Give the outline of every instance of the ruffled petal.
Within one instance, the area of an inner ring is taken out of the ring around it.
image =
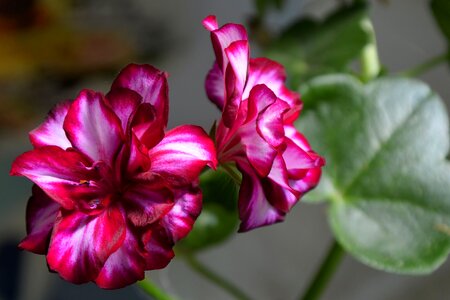
[[[169,212],[174,205],[174,197],[172,192],[163,185],[158,182],[152,181],[154,182],[137,182],[128,188],[123,197],[128,219],[136,226],[141,227],[151,224],[157,221]]]
[[[299,94],[288,89],[285,84],[286,78],[286,74],[283,66],[276,62],[266,58],[256,58],[254,59],[250,59],[249,69],[249,73],[246,86],[242,96],[245,100],[249,95],[253,87],[259,84],[264,84],[275,93],[276,96],[287,103],[290,108],[289,112],[284,115],[285,121],[290,123],[296,120],[302,107]]]
[[[222,111],[224,105],[225,89],[225,84],[224,75],[218,65],[215,62],[213,66],[209,72],[206,78],[205,83],[205,88],[208,98]]]
[[[258,109],[260,110],[257,116],[256,122],[257,124],[256,128],[261,137],[273,147],[279,147],[284,141],[284,136],[285,136],[283,120],[284,113],[290,108],[287,103],[277,98],[273,92],[264,85],[257,85],[251,91],[249,99],[249,103],[257,103]],[[263,103],[267,105],[265,108],[258,103]]]
[[[218,25],[216,16],[212,15],[208,15],[202,22],[203,27],[209,31],[212,31],[218,29]]]
[[[68,138],[74,147],[86,155],[94,161],[104,161],[112,166],[115,158],[118,153],[120,145],[122,144],[122,135],[121,122],[114,112],[104,102],[102,94],[87,90],[83,90],[71,106],[64,122],[64,129]]]
[[[131,124],[132,132],[138,139],[142,145],[149,149],[153,148],[163,138],[164,134],[165,125],[157,119],[157,113],[152,105],[148,103],[142,103],[138,108],[132,120]]]
[[[211,38],[214,50],[216,57],[216,61],[223,74],[225,74],[226,67],[228,63],[228,59],[225,53],[225,49],[230,46],[230,44],[236,41],[244,40],[248,40],[247,33],[243,25],[237,24],[233,24],[229,23],[216,30],[211,31]]]
[[[87,158],[79,153],[72,151],[65,151],[58,147],[54,146],[44,146],[20,155],[13,163],[10,175],[21,175],[28,178],[39,186],[48,195],[66,209],[74,209],[76,202],[80,199],[91,199],[97,197],[102,194],[102,187],[98,185],[96,181],[100,178],[96,168],[86,167],[90,165]]]
[[[109,256],[95,281],[98,286],[105,289],[117,289],[131,284],[137,281],[144,279],[145,275],[145,261],[142,246],[136,237],[134,232],[127,227],[125,235],[125,238],[120,248]]]
[[[244,88],[247,75],[249,52],[248,41],[244,40],[236,41],[230,44],[230,46],[225,49],[225,52],[229,61],[229,64],[226,70],[225,80],[226,94],[226,99],[222,116],[224,122],[227,127],[232,127],[238,113],[239,108],[241,104],[242,98],[241,96]]]
[[[59,273],[62,278],[71,282],[78,284],[87,282],[96,279],[109,256],[122,246],[124,240],[126,235],[126,230],[124,217],[120,209],[113,206],[107,209],[102,213],[94,217],[86,215],[80,212],[64,212],[59,215],[54,227],[47,257],[47,261],[50,269]]]
[[[201,171],[206,165],[215,168],[217,164],[217,160],[214,145],[212,141],[201,127],[190,125],[184,125],[175,128],[169,131],[161,142],[149,151],[149,155],[151,163],[151,171],[161,176],[173,184],[180,183],[184,184],[193,182],[199,175]]]
[[[55,106],[49,113],[45,121],[37,128],[30,132],[29,137],[32,144],[35,148],[45,146],[52,145],[60,147],[63,149],[66,149],[72,146],[70,142],[67,138],[66,134],[63,128],[63,123],[68,111],[72,101],[65,101]]]
[[[192,229],[194,223],[201,211],[202,207],[202,194],[199,188],[193,187],[185,191],[178,191],[176,194],[175,204],[172,208],[163,218],[160,224],[165,228],[170,239],[175,243],[186,236]]]
[[[281,222],[284,218],[284,213],[271,205],[267,199],[261,183],[261,178],[257,176],[257,175],[250,166],[244,163],[238,162],[238,168],[242,174],[242,182],[239,193],[239,200],[238,205],[239,211],[239,215],[241,222],[239,232],[244,232],[259,227]]]
[[[294,177],[304,172],[304,170],[324,166],[324,159],[310,151],[305,151],[300,147],[292,141],[290,139],[286,139],[286,148],[283,154],[283,159],[288,167],[289,174]]]
[[[19,247],[22,249],[30,251],[37,254],[46,254],[52,229],[61,206],[50,198],[35,184],[32,189],[32,195],[28,201],[26,210],[27,230],[27,236],[20,242]]]
[[[118,117],[121,121],[122,129],[124,133],[128,134],[129,124],[131,120],[131,116],[133,116],[139,105],[142,101],[142,97],[137,93],[131,90],[123,88],[117,88],[109,92],[106,96],[107,103]]]
[[[174,256],[173,245],[172,241],[169,238],[164,228],[159,225],[154,225],[143,237],[144,247],[146,251],[145,258],[146,263],[145,265],[147,270],[161,269],[167,266]]]
[[[111,90],[118,88],[126,88],[137,92],[142,98],[144,103],[148,103],[154,106],[157,113],[157,119],[165,126],[167,125],[168,115],[168,93],[167,74],[149,65],[142,65],[130,64],[121,71],[115,80],[112,85]]]

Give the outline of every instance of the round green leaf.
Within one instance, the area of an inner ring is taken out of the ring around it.
[[[331,205],[329,212],[330,223],[336,237],[343,247],[358,259],[375,268],[394,272],[415,274],[431,272],[444,261],[450,250],[450,166],[445,159],[449,149],[448,120],[445,108],[440,98],[425,84],[415,80],[396,78],[379,79],[365,86],[355,79],[346,75],[320,76],[303,87],[303,97],[306,109],[298,125],[310,140],[313,148],[328,160],[323,173],[323,183],[309,197],[309,201],[328,200]]]

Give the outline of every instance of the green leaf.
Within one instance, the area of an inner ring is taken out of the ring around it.
[[[238,191],[238,187],[225,171],[220,168],[216,171],[209,169],[200,176],[200,184],[203,194],[203,207],[200,215],[195,223],[192,231],[186,238],[179,243],[178,247],[183,250],[192,252],[199,251],[222,242],[229,238],[236,231],[238,222],[237,203]]]
[[[263,16],[267,11],[273,7],[274,7],[277,9],[281,9],[284,3],[284,0],[255,0],[255,4],[257,9],[260,16]]]
[[[430,7],[436,21],[442,32],[447,40],[449,50],[450,48],[450,1],[446,0],[432,0],[430,3]],[[447,60],[450,64],[450,49],[447,55]]]
[[[287,70],[290,85],[296,87],[303,81],[308,78],[321,74],[340,71],[347,71],[350,62],[357,58],[366,45],[372,41],[373,35],[371,28],[367,26],[368,19],[367,14],[367,7],[362,3],[357,3],[349,7],[345,7],[335,12],[322,21],[318,21],[310,18],[302,18],[283,32],[277,40],[273,41],[272,46],[267,50],[266,55],[270,58],[279,62],[285,66]]]
[[[450,1],[446,0],[433,0],[430,2],[430,6],[435,19],[438,25],[445,36],[446,36],[447,40],[450,40]]]
[[[322,182],[316,190],[311,192],[310,201],[325,199],[330,202],[329,221],[336,238],[346,250],[361,261],[375,268],[398,273],[418,274],[430,272],[443,263],[450,250],[450,165],[445,159],[449,149],[448,120],[445,107],[439,97],[420,81],[396,78],[379,79],[365,86],[348,75],[330,75],[316,78],[304,86],[302,90],[306,110],[300,119],[299,128],[309,139],[314,149],[326,158],[327,164],[324,169]]]

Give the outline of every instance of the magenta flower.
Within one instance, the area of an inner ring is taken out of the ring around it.
[[[325,160],[312,151],[305,137],[294,128],[293,123],[299,115],[302,105],[299,95],[289,90],[285,85],[286,78],[283,66],[266,58],[249,58],[249,45],[245,28],[238,24],[226,24],[219,28],[215,16],[209,16],[203,20],[204,27],[211,32],[211,38],[216,60],[206,79],[205,87],[209,98],[222,110],[222,117],[218,124],[216,132],[216,143],[218,159],[221,165],[235,164],[242,175],[242,183],[239,195],[239,213],[241,221],[240,232],[281,221],[302,195],[317,185],[321,174],[321,169]]]
[[[35,183],[27,209],[27,237],[19,244],[21,248],[40,254],[46,254],[49,268],[68,281],[78,284],[93,281],[102,288],[119,288],[144,278],[144,271],[165,267],[174,255],[172,248],[177,241],[187,235],[201,210],[201,192],[197,185],[199,174],[204,166],[215,167],[217,162],[213,143],[202,129],[196,126],[186,125],[165,132],[168,115],[168,89],[166,75],[149,65],[129,65],[119,74],[107,96],[84,89],[74,101],[68,101],[54,108],[44,123],[29,134],[34,149],[19,156],[12,165],[11,174],[26,176]]]

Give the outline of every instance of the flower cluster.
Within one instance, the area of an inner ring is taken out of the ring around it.
[[[250,58],[248,38],[245,28],[238,24],[226,24],[219,28],[215,16],[209,16],[203,20],[204,27],[211,32],[211,38],[216,60],[206,79],[205,85],[208,96],[222,111],[222,117],[218,124],[215,136],[219,164],[234,163],[242,174],[242,182],[239,195],[239,214],[241,221],[240,232],[281,221],[302,195],[317,185],[321,174],[321,169],[325,160],[312,151],[306,139],[293,125],[301,110],[299,95],[289,90],[285,85],[286,77],[283,66],[266,58]]]
[[[227,24],[219,28],[215,16],[209,16],[202,23],[210,31],[216,60],[206,79],[207,96],[223,111],[214,134],[215,142],[199,126],[185,125],[167,131],[168,107],[168,87],[166,74],[148,65],[128,65],[117,77],[107,95],[84,89],[75,100],[62,103],[51,111],[44,123],[30,133],[30,139],[34,149],[19,156],[12,165],[11,174],[25,176],[35,183],[27,208],[27,235],[19,246],[26,250],[46,255],[49,268],[70,282],[79,283],[93,281],[102,288],[119,288],[144,278],[144,271],[165,267],[173,257],[173,245],[189,233],[202,208],[202,195],[198,186],[200,173],[207,166],[214,168],[219,164],[227,170],[238,169],[242,175],[238,205],[241,222],[240,232],[281,221],[302,195],[318,184],[324,160],[312,151],[306,139],[292,126],[301,111],[301,102],[298,95],[285,87],[285,74],[282,65],[265,58],[250,59],[246,30],[241,25]]]
[[[201,193],[197,185],[198,176],[204,166],[216,167],[216,157],[213,143],[201,128],[189,125],[180,126],[165,133],[168,114],[168,88],[165,74],[148,65],[129,65],[119,74],[107,96],[88,90],[82,91],[74,101],[68,101],[56,107],[41,126],[30,133],[30,139],[35,149],[19,156],[13,164],[11,174],[26,176],[35,183],[27,209],[27,237],[19,244],[21,248],[40,254],[46,254],[49,268],[65,279],[74,283],[93,281],[102,288],[118,288],[144,278],[144,270],[164,268],[174,256],[172,246],[190,231],[201,210]]]

